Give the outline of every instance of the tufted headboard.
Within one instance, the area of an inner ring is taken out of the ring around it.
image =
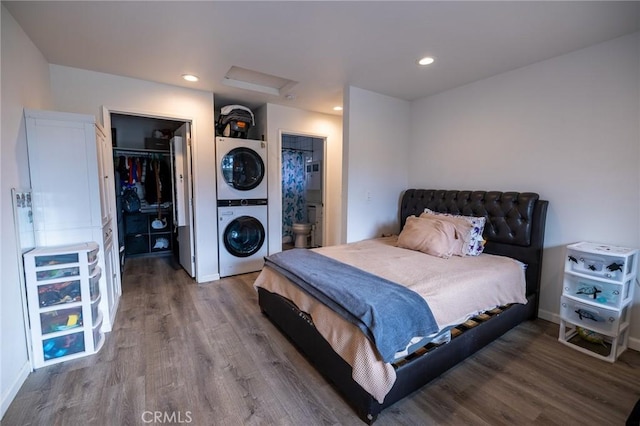
[[[546,214],[548,202],[540,199],[538,194],[529,192],[472,191],[462,190],[442,190],[408,189],[403,193],[400,211],[400,222],[402,228],[408,216],[413,215],[419,216],[426,208],[439,212],[487,218],[483,236],[487,241],[484,252],[515,258],[526,264],[527,295],[539,293]]]

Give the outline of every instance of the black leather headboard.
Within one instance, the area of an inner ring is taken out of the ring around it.
[[[461,190],[407,189],[402,196],[400,212],[401,227],[403,227],[408,216],[413,215],[419,216],[426,208],[439,212],[487,218],[483,236],[487,241],[484,252],[512,257],[527,264],[527,294],[539,293],[545,223],[548,202],[540,199],[538,194],[529,192],[473,191]]]

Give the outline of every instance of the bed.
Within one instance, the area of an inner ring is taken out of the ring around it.
[[[324,377],[331,382],[364,422],[372,424],[381,411],[424,385],[525,320],[537,318],[545,222],[548,201],[540,200],[538,194],[526,192],[473,191],[409,189],[402,194],[399,217],[401,229],[427,209],[440,213],[485,218],[483,252],[491,257],[509,257],[524,266],[523,281],[524,303],[511,303],[501,304],[485,311],[475,313],[462,323],[448,327],[448,338],[413,348],[404,356],[396,356],[391,362],[371,361],[370,357],[360,356],[364,361],[345,358],[343,349],[334,349],[336,339],[340,340],[341,329],[336,326],[333,338],[327,335],[327,328],[334,327],[333,323],[318,315],[315,306],[327,307],[301,290],[284,290],[296,287],[273,265],[267,264],[256,281],[259,305],[262,312],[307,358]],[[362,368],[379,368],[373,375],[381,374],[393,376],[383,398],[353,376]],[[365,250],[371,245],[396,245],[396,241],[386,238],[362,243],[351,251]],[[283,288],[264,285],[271,281],[278,281]],[[360,366],[353,362],[376,364]],[[305,299],[298,298],[300,292],[304,294]],[[364,334],[361,340],[368,341]]]

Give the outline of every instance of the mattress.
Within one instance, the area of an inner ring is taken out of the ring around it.
[[[524,265],[511,258],[486,254],[478,256],[456,257],[445,259],[434,257],[419,252],[396,247],[397,236],[392,236],[343,245],[313,249],[324,255],[377,275],[415,291],[427,301],[441,331],[458,324],[479,313],[499,306],[514,303],[526,303]],[[338,354],[353,367],[352,376],[355,381],[381,404],[395,381],[395,371],[392,365],[382,361],[375,347],[358,328],[309,295],[271,268],[265,266],[253,285],[288,298],[300,310],[309,314],[316,328]],[[418,340],[427,336],[414,336]]]

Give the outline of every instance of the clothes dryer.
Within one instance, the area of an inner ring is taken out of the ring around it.
[[[216,137],[217,188],[217,200],[242,200],[267,199],[267,145],[265,141],[223,137]]]
[[[218,213],[219,253],[219,268],[220,276],[223,277],[262,270],[268,246],[267,219],[267,209],[266,200],[237,200],[231,201],[219,202]]]

